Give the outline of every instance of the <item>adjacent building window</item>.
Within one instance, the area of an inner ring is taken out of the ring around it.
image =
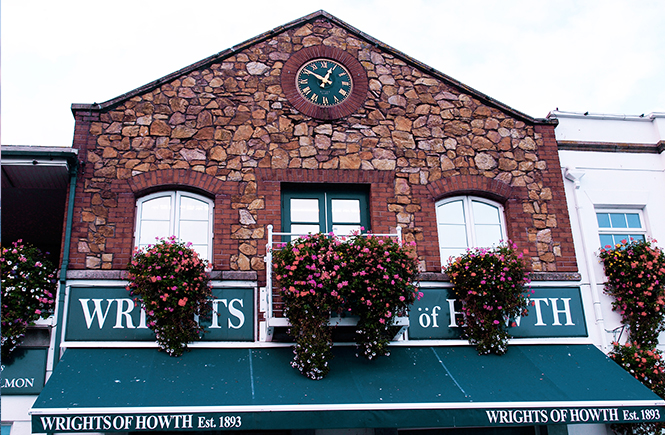
[[[503,207],[497,203],[483,198],[470,196],[448,198],[436,204],[437,221],[440,252],[442,265],[447,263],[451,256],[458,256],[464,253],[467,249],[477,247],[493,247],[506,238]]]
[[[321,232],[339,235],[347,235],[357,232],[367,232],[370,228],[368,202],[368,191],[357,186],[340,186],[322,185],[297,186],[287,185],[282,187],[282,227],[284,232],[302,235]]]
[[[139,199],[137,203],[137,218],[135,240],[139,249],[155,243],[157,238],[164,238],[173,235],[185,242],[191,242],[193,247],[202,258],[212,261],[212,242],[213,202],[206,197],[188,192],[172,191],[152,194]]]
[[[599,229],[600,247],[614,246],[624,240],[628,241],[633,240],[645,240],[646,230],[644,226],[644,221],[640,210],[597,210],[596,215]]]

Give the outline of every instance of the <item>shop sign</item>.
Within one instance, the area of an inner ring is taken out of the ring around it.
[[[156,413],[37,415],[32,415],[32,433],[75,432],[142,432],[252,430],[279,429],[358,427],[361,420],[392,427],[415,428],[420,427],[470,427],[525,426],[559,424],[614,424],[665,421],[665,413],[661,407],[553,407],[531,408],[419,409],[401,409],[397,406],[392,409],[344,410],[330,410],[326,411],[307,409],[288,411],[254,412]]]
[[[135,304],[124,287],[107,287],[103,288],[71,287],[69,293],[65,332],[65,341],[154,341],[154,333],[148,328],[145,311]],[[254,290],[241,288],[212,288],[213,297],[210,302],[211,310],[210,315],[198,320],[206,329],[203,341],[251,341],[254,337]]]
[[[507,325],[509,333],[516,338],[577,337],[587,337],[587,331],[580,290],[579,288],[534,288],[531,297],[531,303],[528,308],[528,315],[508,321]],[[463,320],[460,303],[451,296],[450,289],[444,288],[420,289],[423,295],[411,308],[409,316],[409,339],[458,339],[460,335],[458,321]]]
[[[10,361],[3,361],[1,368],[0,386],[2,395],[24,395],[39,394],[45,383],[45,377],[47,357],[47,348],[23,348],[19,347],[12,353]]]

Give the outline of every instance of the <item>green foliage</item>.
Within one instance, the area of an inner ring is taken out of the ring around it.
[[[203,316],[209,311],[208,299],[212,296],[209,284],[209,278],[206,270],[207,262],[200,259],[197,253],[191,248],[191,244],[177,241],[174,236],[159,241],[143,250],[136,250],[128,266],[128,279],[131,283],[126,287],[136,302],[146,311],[149,329],[154,330],[159,347],[171,356],[180,356],[186,351],[188,343],[200,339],[203,329],[195,320],[196,315]]]
[[[2,336],[2,358],[7,359],[20,343],[26,332],[28,326],[33,325],[35,321],[41,318],[48,318],[53,312],[55,302],[54,297],[56,290],[56,270],[37,248],[28,244],[22,244],[22,240],[18,240],[9,248],[2,248],[2,254],[0,258],[2,281],[2,312],[1,316]]]
[[[510,335],[507,330],[506,324],[518,316],[525,316],[529,300],[525,292],[525,285],[530,281],[525,273],[526,267],[522,254],[517,254],[515,245],[509,243],[493,249],[478,249],[470,250],[450,262],[445,271],[454,285],[453,293],[462,304],[463,319],[459,319],[462,330],[462,336],[477,348],[479,354],[494,353],[500,355],[505,353]]]
[[[360,354],[370,359],[383,355],[389,355],[388,344],[391,339],[391,327],[398,315],[404,315],[418,295],[415,280],[417,272],[415,260],[412,255],[392,240],[368,236],[353,236],[344,240],[322,234],[316,234],[292,241],[273,253],[274,268],[278,291],[284,303],[284,311],[291,324],[289,333],[295,338],[294,358],[292,366],[311,379],[322,379],[329,371],[328,363],[331,357],[332,339],[328,321],[332,313],[358,315],[359,319],[356,340]]]

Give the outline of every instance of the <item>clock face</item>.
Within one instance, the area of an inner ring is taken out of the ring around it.
[[[353,81],[351,76],[346,68],[338,62],[333,60],[320,58],[309,61],[303,64],[296,76],[296,87],[301,96],[313,104],[320,107],[331,107],[342,103],[352,94],[353,86]]]
[[[367,72],[359,61],[346,51],[326,45],[318,45],[303,48],[293,53],[284,64],[281,74],[281,84],[284,94],[294,109],[305,115],[322,120],[330,120],[343,118],[352,114],[362,107],[369,92]]]

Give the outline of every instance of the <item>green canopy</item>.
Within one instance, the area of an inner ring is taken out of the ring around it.
[[[515,345],[503,356],[479,356],[471,346],[439,347],[393,346],[391,356],[372,361],[357,357],[352,347],[335,347],[329,375],[319,382],[307,379],[289,365],[293,354],[290,348],[240,348],[212,349],[196,348],[177,359],[153,349],[68,349],[31,410],[33,433],[56,432],[84,432],[253,429],[360,428],[403,428],[534,425],[572,423],[615,423],[665,420],[665,402],[631,376],[592,345]]]

